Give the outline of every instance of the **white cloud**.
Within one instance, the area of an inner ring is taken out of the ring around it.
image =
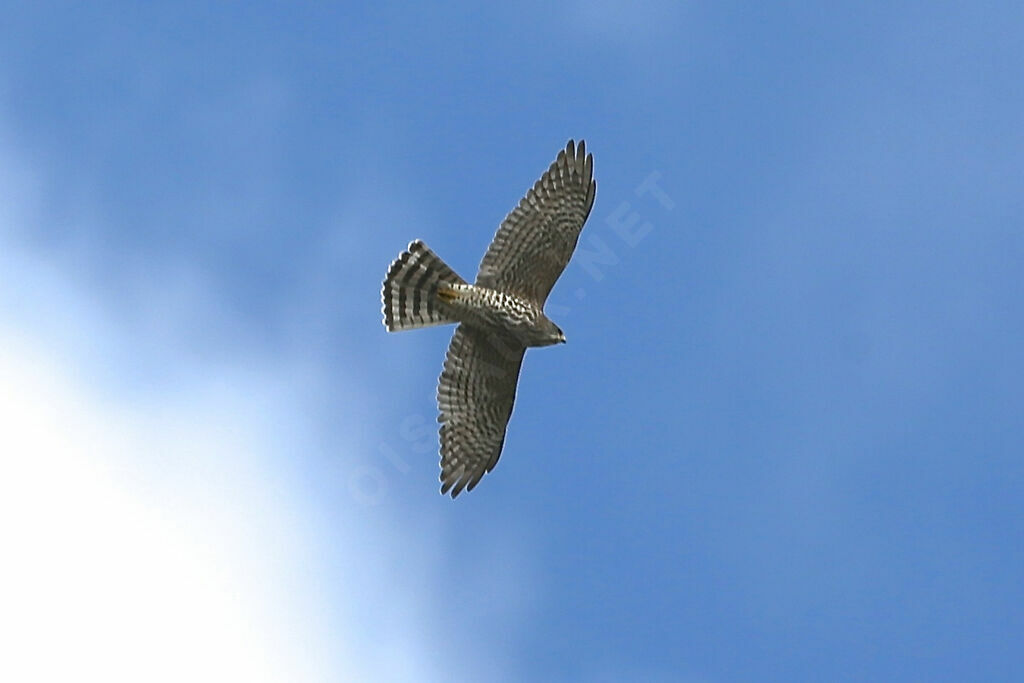
[[[230,414],[230,402],[199,401],[192,414],[137,414],[117,408],[70,380],[66,368],[60,368],[4,330],[0,335],[0,523],[5,558],[0,583],[5,650],[0,675],[4,680],[330,680],[329,663],[308,657],[310,641],[318,637],[280,614],[295,607],[287,591],[296,587],[286,578],[300,570],[301,559],[308,555],[309,533],[295,517],[301,506],[260,453],[261,428]]]
[[[361,676],[359,658],[347,657],[347,622],[325,616],[317,581],[303,582],[323,569],[315,562],[317,539],[309,508],[290,462],[280,457],[283,441],[302,449],[301,378],[282,362],[275,373],[226,363],[217,368],[191,360],[187,343],[158,344],[203,318],[201,288],[189,277],[184,288],[148,286],[142,293],[161,291],[160,315],[125,321],[60,267],[60,261],[41,257],[20,243],[38,225],[33,175],[0,143],[0,181],[6,201],[0,219],[0,545],[4,559],[0,566],[0,681],[225,681],[323,681]],[[124,391],[123,373],[175,376],[152,391]]]

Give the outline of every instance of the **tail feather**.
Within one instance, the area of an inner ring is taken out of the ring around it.
[[[459,322],[438,296],[438,287],[445,284],[465,284],[463,280],[421,241],[415,240],[390,266],[382,288],[384,325],[391,332],[449,323]]]

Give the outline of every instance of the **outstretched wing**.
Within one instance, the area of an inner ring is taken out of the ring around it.
[[[523,296],[542,307],[555,282],[568,264],[583,226],[592,209],[597,186],[593,178],[593,158],[585,151],[585,142],[581,140],[577,147],[571,139],[547,171],[526,194],[500,226],[481,263],[475,284]]]
[[[464,489],[472,490],[484,475],[496,466],[504,442],[506,427],[512,411],[519,373],[525,348],[513,339],[500,333],[489,332],[461,324],[454,333],[439,382],[438,393],[441,452],[441,494],[450,490],[453,499]]]

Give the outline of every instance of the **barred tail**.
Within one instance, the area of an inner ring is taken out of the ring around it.
[[[421,241],[415,240],[390,266],[382,289],[384,325],[391,332],[456,322],[458,321],[438,298],[438,287],[444,284],[465,284],[463,280]]]

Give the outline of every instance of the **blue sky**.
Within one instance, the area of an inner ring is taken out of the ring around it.
[[[37,3],[6,6],[0,36],[0,522],[5,547],[0,622],[11,648],[0,668],[6,680],[541,681],[1007,680],[1024,666],[1024,420],[1024,203],[1024,11],[1017,3],[639,3],[594,3],[353,7],[296,3]],[[379,285],[389,263],[412,238],[422,238],[464,277],[471,277],[498,224],[568,139],[584,137],[595,157],[598,197],[576,255],[547,304],[570,343],[528,353],[502,460],[475,491],[454,501],[438,496],[434,392],[450,329],[387,335],[380,324]]]

